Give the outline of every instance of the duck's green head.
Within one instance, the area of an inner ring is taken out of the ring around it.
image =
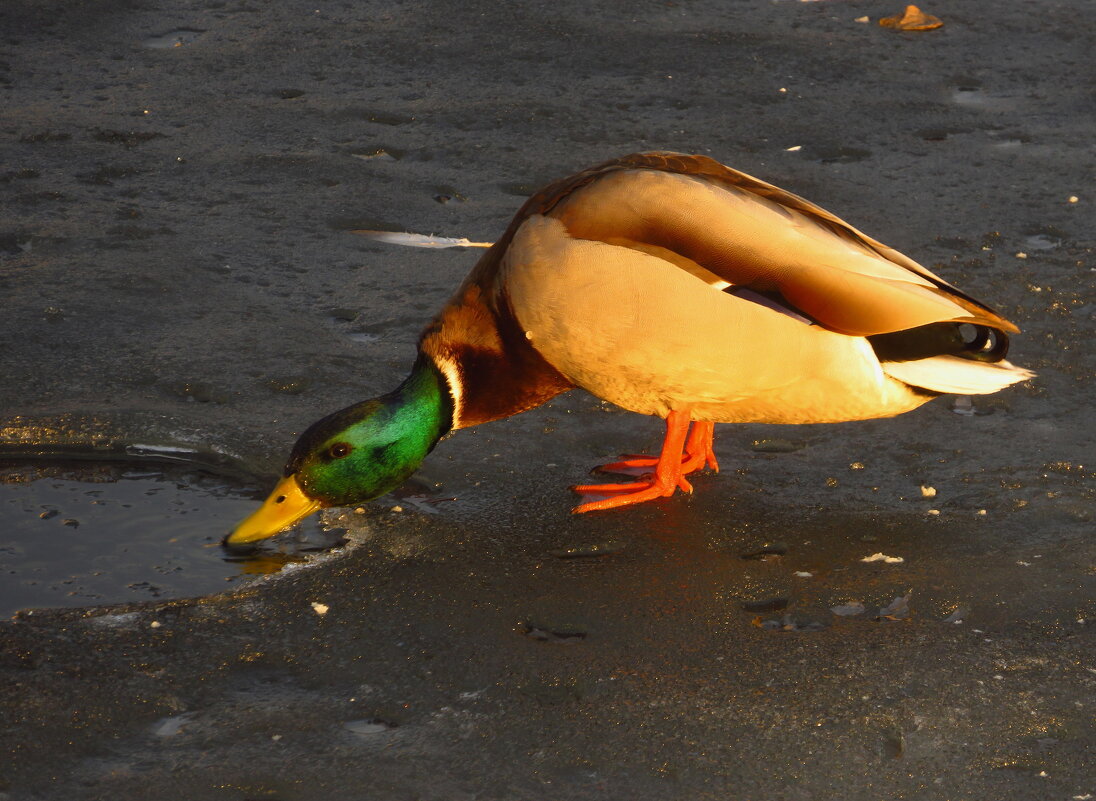
[[[392,393],[348,407],[316,422],[302,434],[293,449],[282,479],[260,509],[237,526],[224,542],[230,546],[254,542],[272,536],[323,507],[355,505],[375,498],[401,485],[419,466],[441,436],[451,428],[452,404],[444,379],[430,360],[421,357],[407,380]]]

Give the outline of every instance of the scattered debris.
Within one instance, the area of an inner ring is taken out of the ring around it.
[[[875,619],[878,621],[885,620],[896,621],[908,618],[910,615],[910,610],[908,602],[912,593],[907,592],[907,595],[895,597],[891,603],[884,607],[880,608],[879,612]]]
[[[923,31],[932,30],[943,26],[943,21],[936,17],[922,12],[916,5],[908,5],[902,15],[896,15],[879,19],[879,26],[905,31]]]
[[[768,561],[781,558],[787,553],[788,549],[784,543],[770,543],[755,551],[741,554],[740,558],[745,560],[762,561]]]
[[[970,611],[970,607],[964,604],[960,604],[947,616],[943,620],[944,623],[961,624],[969,613]]]
[[[958,396],[953,399],[950,410],[959,415],[967,416],[975,414],[972,397],[968,396]]]
[[[438,514],[440,510],[436,507],[436,503],[456,501],[458,499],[454,496],[446,497],[440,497],[424,494],[408,494],[400,496],[402,500],[418,511],[427,514]],[[393,507],[391,511],[405,511],[403,506]]]
[[[154,723],[152,729],[152,735],[159,737],[171,737],[179,733],[190,720],[194,717],[195,713],[191,712],[185,712],[181,714],[161,719]]]
[[[937,491],[934,487],[922,485],[920,487],[922,497],[927,498],[933,498],[937,496]]]
[[[350,153],[351,157],[369,161],[397,161],[401,159],[403,154],[399,151],[391,150],[381,147],[354,151]]]
[[[870,22],[870,17],[866,15],[854,19],[854,22],[858,23],[862,23],[862,24]]]
[[[614,540],[556,549],[549,552],[552,556],[562,559],[573,559],[598,557],[621,551],[626,547],[624,541]]]
[[[206,31],[202,29],[186,28],[177,28],[162,34],[151,36],[142,41],[143,46],[154,49],[168,49],[179,48],[194,42]]]
[[[796,571],[793,575],[800,578],[809,578],[813,577],[813,573],[806,571]]]
[[[88,622],[94,625],[110,628],[116,628],[130,625],[136,622],[139,617],[139,613],[135,612],[125,612],[127,613],[98,615],[90,618]]]
[[[877,552],[869,556],[862,558],[860,561],[867,563],[882,561],[888,564],[895,564],[904,562],[904,557],[889,556],[879,552]]]
[[[579,643],[587,637],[587,632],[574,628],[563,628],[551,629],[530,623],[524,623],[519,626],[520,632],[537,641],[561,645],[571,645]]]
[[[779,620],[775,619],[763,620],[759,617],[753,619],[752,624],[760,628],[771,631],[799,632],[820,631],[826,628],[824,624],[812,621],[801,623],[795,621],[790,614],[786,614]]]
[[[840,605],[830,608],[834,614],[845,617],[857,616],[861,614],[866,610],[864,604],[858,601],[854,601],[847,604]]]
[[[311,606],[315,613],[321,616],[326,615],[329,610],[329,606],[318,602],[312,602]]]
[[[797,451],[803,449],[807,443],[803,441],[792,440],[781,438],[761,438],[753,441],[752,448],[755,452],[770,453],[788,453]]]

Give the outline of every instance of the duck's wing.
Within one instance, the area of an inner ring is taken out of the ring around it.
[[[719,286],[753,293],[834,331],[850,335],[867,336],[905,330],[939,322],[970,322],[1013,333],[1019,329],[988,307],[954,287],[908,257],[866,235],[834,215],[796,195],[703,156],[657,152],[635,154],[616,159],[554,183],[528,200],[496,247],[505,247],[526,218],[539,214],[560,218],[573,238],[607,242],[657,255]]]

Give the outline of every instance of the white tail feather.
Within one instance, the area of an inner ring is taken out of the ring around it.
[[[900,362],[884,362],[880,365],[886,374],[909,385],[937,392],[969,395],[978,394],[989,394],[1035,375],[1030,371],[1016,366],[1006,361],[994,362],[984,362],[948,355],[942,355],[924,359]]]

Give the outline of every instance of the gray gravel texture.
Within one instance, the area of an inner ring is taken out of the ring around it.
[[[479,254],[382,246],[347,232],[364,226],[492,240],[527,195],[545,182],[615,155],[651,148],[704,153],[810,198],[926,264],[1021,325],[1011,356],[1039,377],[955,414],[947,397],[898,419],[819,427],[720,426],[716,437],[723,473],[698,477],[696,494],[614,513],[571,518],[568,485],[616,453],[657,446],[661,425],[574,392],[520,417],[454,435],[439,446],[409,489],[348,515],[354,548],[228,594],[119,608],[35,612],[0,624],[0,799],[431,799],[1087,799],[1096,795],[1096,550],[1093,543],[1094,79],[1091,0],[964,0],[925,7],[946,23],[931,33],[897,33],[875,24],[902,2],[399,2],[315,3],[5,0],[0,6],[0,290],[0,438],[6,447],[115,449],[133,443],[187,447],[246,468],[265,488],[302,427],[326,412],[391,388],[410,366],[417,334]],[[878,551],[902,563],[860,561]]]

